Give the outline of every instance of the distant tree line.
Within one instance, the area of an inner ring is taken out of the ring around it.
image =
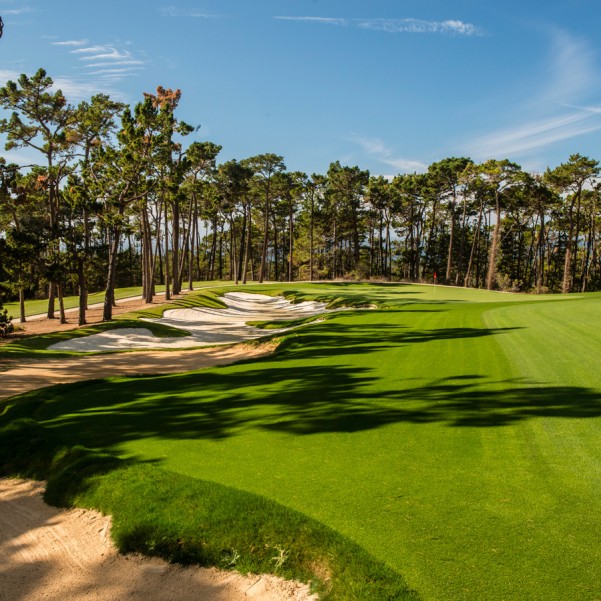
[[[64,319],[63,295],[80,295],[79,322],[86,324],[87,291],[105,289],[104,320],[111,320],[115,286],[142,285],[145,299],[152,300],[157,283],[165,284],[167,299],[199,280],[230,279],[237,283],[348,278],[437,283],[532,293],[601,290],[599,161],[576,154],[542,174],[527,173],[510,160],[489,160],[478,165],[468,158],[447,158],[430,165],[425,173],[401,174],[390,180],[334,161],[324,175],[288,171],[281,156],[269,153],[218,164],[219,146],[210,142],[183,143],[194,128],[175,117],[181,92],[159,87],[155,94],[147,94],[132,108],[100,94],[73,107],[41,68],[34,76],[23,75],[0,88],[0,104],[10,116],[0,120],[0,132],[6,136],[6,149],[30,148],[38,152],[39,161],[26,167],[0,161],[0,279],[5,300],[48,298],[48,317]]]

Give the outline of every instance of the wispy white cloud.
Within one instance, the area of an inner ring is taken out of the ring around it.
[[[133,73],[137,72],[135,68],[129,68],[125,67],[123,68],[101,69],[94,71],[90,72],[91,75],[106,75],[104,74],[120,75],[118,74],[124,75]]]
[[[551,41],[549,57],[546,68],[548,82],[537,101],[542,102],[554,102],[562,104],[576,102],[585,97],[599,79],[599,74],[595,59],[597,53],[585,39],[574,36],[565,31],[558,29],[552,29],[549,33]]]
[[[72,40],[58,41],[52,42],[52,45],[61,46],[73,47],[82,46],[86,44],[88,40],[82,39],[84,40]]]
[[[107,51],[98,53],[91,56],[85,56],[80,58],[81,61],[89,61],[105,59],[114,60],[112,61],[130,60],[132,55],[128,52],[121,52],[113,48],[106,48]]]
[[[73,60],[72,66],[77,70],[77,75],[73,77],[68,75],[54,78],[54,88],[61,89],[70,102],[76,102],[84,99],[88,99],[99,92],[108,94],[116,100],[127,101],[127,97],[119,90],[119,83],[126,78],[137,75],[146,68],[147,63],[133,47],[129,42],[106,44],[91,43],[85,39],[59,40],[55,38],[50,44],[56,47],[64,49]]]
[[[581,105],[582,100],[601,91],[598,85],[600,74],[594,60],[594,53],[585,39],[574,37],[563,30],[550,30],[550,54],[547,63],[538,68],[545,78],[546,85],[536,91],[534,95],[520,105],[506,108],[505,113],[514,116],[513,122],[490,133],[478,136],[467,144],[465,151],[478,160],[493,157],[523,157],[527,160],[535,153],[539,153],[558,142],[575,138],[601,130],[601,107]]]
[[[22,8],[14,9],[2,9],[2,14],[5,15],[17,15],[29,13],[33,12],[33,9],[30,7],[20,7]]]
[[[8,81],[15,81],[19,78],[20,74],[18,71],[6,69],[0,69],[0,85],[4,86]]]
[[[67,99],[71,102],[76,103],[83,100],[86,100],[100,92],[110,92],[112,96],[116,98],[117,92],[108,89],[106,82],[98,81],[94,81],[82,78],[57,77],[53,79],[54,83],[53,88],[57,90],[60,89]]]
[[[69,51],[76,59],[89,78],[100,78],[100,83],[109,89],[121,79],[138,73],[145,69],[147,62],[135,54],[132,50],[125,48],[124,44],[116,45],[93,44],[86,46],[73,48]]]
[[[86,64],[86,67],[91,68],[97,68],[101,67],[114,66],[115,64],[122,65],[144,65],[146,62],[139,60],[118,60],[120,61],[115,61],[94,63]]]
[[[367,18],[363,19],[351,18],[335,18],[308,16],[276,16],[275,19],[282,20],[314,23],[346,27],[353,27],[390,33],[429,33],[448,34],[464,36],[476,36],[484,34],[484,30],[476,25],[458,20],[435,21],[410,18]]]
[[[98,93],[98,82],[87,81],[83,79],[64,77],[52,77],[53,84],[52,87],[55,90],[61,90],[70,102],[77,102]],[[7,81],[17,81],[21,75],[20,72],[7,69],[0,69],[0,85],[5,85]]]
[[[166,7],[161,7],[158,12],[163,16],[167,17],[180,18],[204,18],[208,19],[213,18],[218,18],[222,15],[207,13],[193,9],[183,9],[173,6],[168,6]]]
[[[565,107],[583,111],[595,114],[601,114],[601,106],[579,106],[566,104]]]
[[[391,148],[387,146],[383,140],[377,137],[367,137],[354,134],[346,138],[350,141],[360,146],[367,155],[390,167],[392,167],[399,172],[422,172],[427,170],[427,165],[419,161],[394,156],[394,152]]]
[[[428,21],[416,19],[367,19],[357,23],[360,28],[376,30],[392,33],[438,33],[453,34],[467,36],[482,35],[482,30],[474,25],[457,20],[437,21]]]
[[[316,23],[340,26],[347,26],[351,24],[351,19],[339,18],[316,17],[314,16],[275,16],[274,19],[279,20]]]
[[[534,150],[545,148],[557,142],[581,136],[601,129],[601,119],[595,119],[593,113],[586,111],[581,111],[567,115],[551,117],[547,119],[522,124],[504,129],[476,139],[470,145],[468,153],[478,158],[521,156]]]
[[[106,51],[109,47],[104,45],[89,46],[91,47],[80,48],[69,51],[73,54],[94,54]]]

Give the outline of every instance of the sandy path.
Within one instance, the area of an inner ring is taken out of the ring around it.
[[[266,344],[255,346],[241,344],[236,346],[207,348],[195,350],[164,352],[158,351],[81,356],[65,359],[46,359],[42,360],[28,359],[18,360],[0,359],[0,400],[23,392],[57,384],[122,375],[161,374],[178,373],[231,363],[236,361],[264,356],[273,351],[274,344]]]
[[[215,569],[187,568],[171,565],[160,560],[144,558],[134,555],[123,556],[118,553],[110,541],[110,519],[96,512],[84,510],[59,510],[48,506],[42,500],[43,483],[0,478],[0,601],[75,601],[83,599],[94,601],[119,601],[125,599],[133,601],[241,601],[246,600],[279,601],[306,600],[310,599],[305,586],[281,580],[271,576],[254,576],[244,577],[236,573],[219,571]]]

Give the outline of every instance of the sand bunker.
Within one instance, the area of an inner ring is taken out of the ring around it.
[[[0,601],[59,601],[85,599],[96,601],[112,601],[125,599],[133,601],[197,601],[201,599],[217,601],[306,601],[317,598],[309,594],[308,586],[267,575],[243,576],[234,572],[224,572],[213,568],[181,567],[156,559],[144,558],[138,555],[119,555],[109,537],[111,519],[96,512],[78,509],[61,510],[50,507],[42,501],[43,483],[6,479],[0,479]]]
[[[202,307],[166,310],[162,318],[145,320],[167,325],[190,332],[191,336],[180,338],[162,338],[154,336],[147,328],[133,328],[116,329],[82,338],[77,338],[51,345],[48,349],[84,352],[111,351],[142,348],[165,349],[187,348],[221,344],[230,344],[258,338],[267,335],[286,331],[291,328],[282,328],[268,331],[247,325],[247,322],[287,320],[318,315],[327,311],[326,304],[312,301],[293,304],[283,298],[240,292],[229,292],[222,297],[227,306],[226,310]]]

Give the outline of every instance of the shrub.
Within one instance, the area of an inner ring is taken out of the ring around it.
[[[9,316],[7,309],[4,308],[0,300],[0,337],[5,337],[14,331],[14,327],[12,323],[12,316]]]

